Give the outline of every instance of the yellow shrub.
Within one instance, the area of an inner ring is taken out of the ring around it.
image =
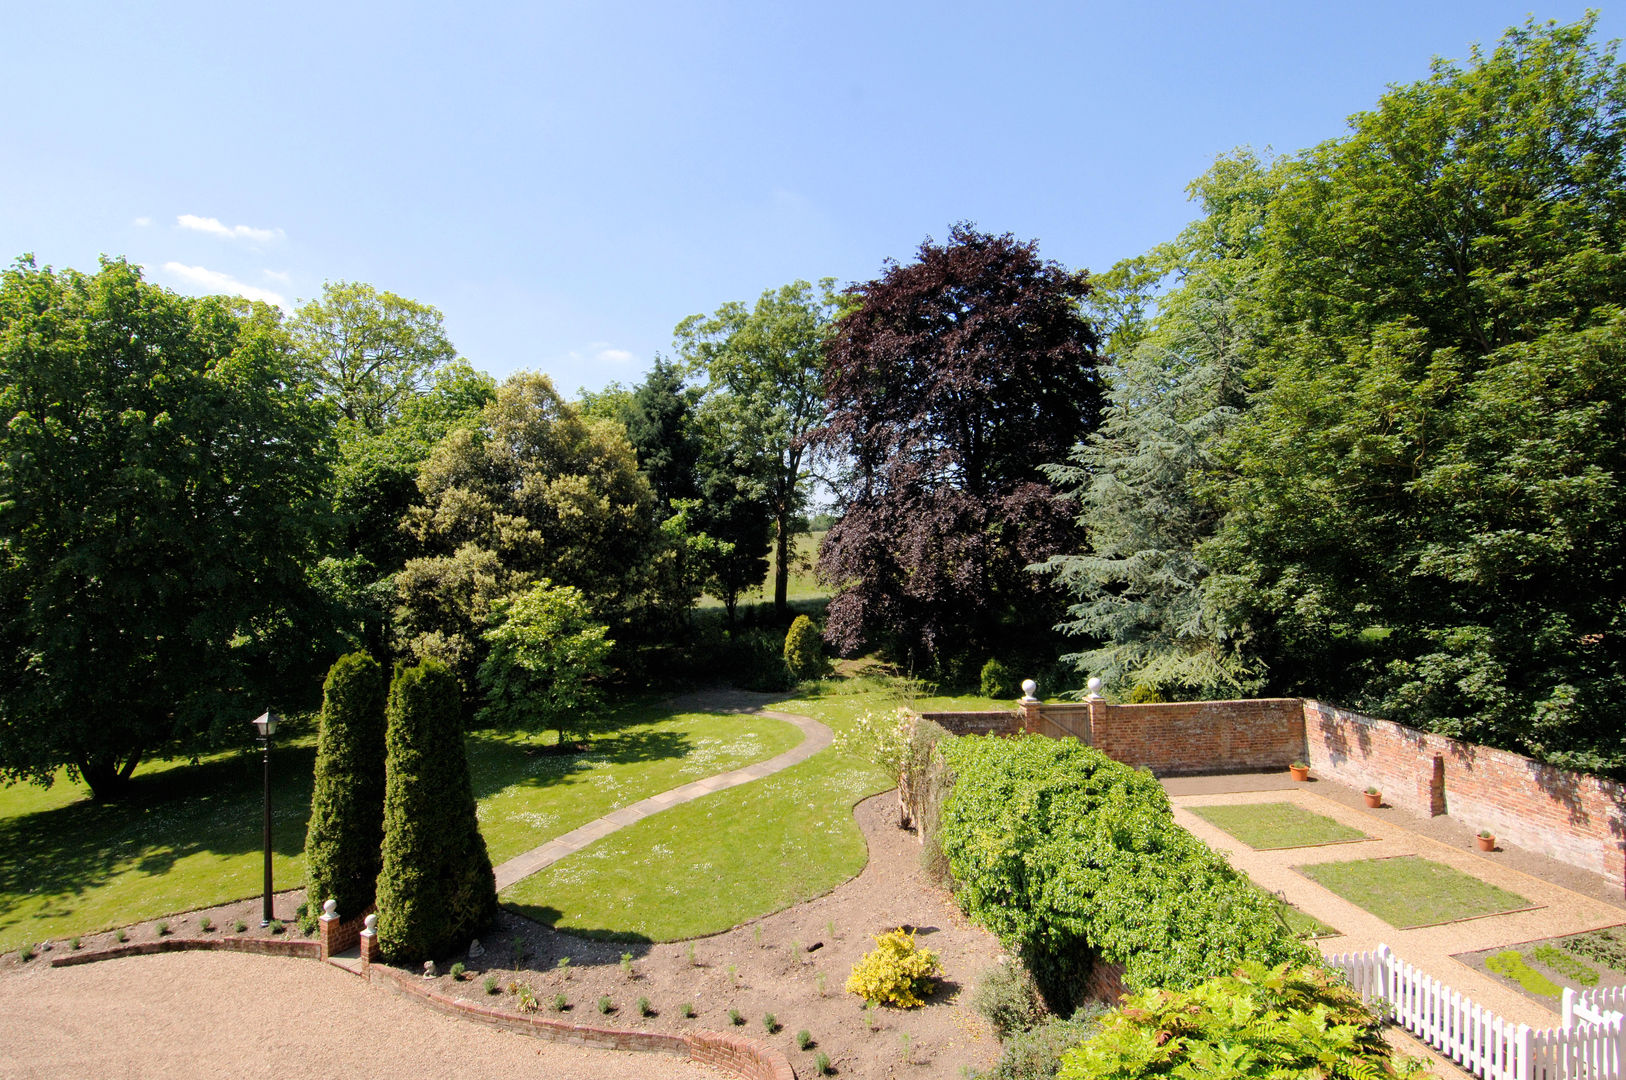
[[[868,1001],[905,1008],[922,1006],[934,987],[933,977],[941,973],[941,965],[936,953],[916,946],[913,933],[899,929],[874,938],[878,946],[855,964],[844,988]]]

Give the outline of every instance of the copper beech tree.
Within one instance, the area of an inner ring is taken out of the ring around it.
[[[1023,567],[1078,546],[1077,526],[1038,467],[1061,457],[1096,426],[1102,399],[1095,332],[1078,306],[1090,290],[1087,275],[1039,258],[1036,243],[980,233],[964,222],[952,228],[947,244],[925,241],[911,264],[887,263],[881,277],[848,289],[851,305],[837,324],[826,351],[826,425],[816,433],[823,447],[845,463],[839,492],[845,513],[821,545],[819,573],[839,589],[829,608],[826,638],[845,654],[872,647],[940,671],[999,652],[1007,656],[1047,637],[1059,613],[1057,603]]]

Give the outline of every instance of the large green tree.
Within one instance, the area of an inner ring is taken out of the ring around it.
[[[823,349],[840,302],[831,279],[823,279],[815,286],[802,280],[762,294],[753,307],[736,301],[724,304],[713,316],[691,315],[674,331],[679,351],[692,369],[705,377],[712,406],[729,412],[731,432],[725,453],[736,455],[751,446],[762,456],[768,508],[774,525],[775,568],[774,599],[776,613],[783,619],[788,615],[787,590],[796,534],[807,531],[804,516],[811,478],[808,435],[824,418]],[[755,466],[734,469],[736,476],[759,471]]]
[[[309,637],[301,627],[316,607],[307,577],[328,526],[329,425],[327,412],[299,383],[297,366],[276,310],[225,298],[187,299],[143,281],[139,269],[121,260],[104,260],[96,275],[40,268],[26,257],[0,276],[0,776],[48,783],[61,765],[85,780],[99,799],[115,795],[147,753],[195,750],[213,733],[245,731],[293,641]]]
[[[1391,89],[1373,110],[1353,117],[1349,134],[1302,154],[1289,167],[1266,224],[1256,405],[1224,445],[1228,515],[1220,535],[1205,548],[1213,596],[1271,671],[1274,689],[1323,694],[1406,722],[1588,768],[1626,770],[1626,513],[1621,486],[1626,424],[1626,73],[1611,47],[1592,43],[1593,16],[1572,26],[1526,24],[1462,64],[1437,61],[1428,80]]]

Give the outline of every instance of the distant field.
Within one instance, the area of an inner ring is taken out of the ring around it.
[[[813,572],[813,564],[825,532],[821,531],[796,537],[796,546],[791,561],[791,571],[787,586],[787,599],[791,601],[828,599],[833,593],[830,589],[819,584]],[[777,561],[770,550],[769,569],[762,583],[755,588],[744,591],[738,599],[741,604],[773,601],[773,586]],[[720,607],[722,601],[709,594],[704,594],[698,604],[701,608]]]

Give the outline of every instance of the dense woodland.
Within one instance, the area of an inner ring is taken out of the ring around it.
[[[494,381],[458,355],[435,308],[363,284],[338,282],[291,314],[229,297],[183,298],[116,258],[87,274],[19,260],[0,279],[0,777],[48,783],[63,766],[109,798],[143,758],[240,742],[263,703],[307,704],[333,657],[360,647],[384,661],[436,659],[458,678],[469,721],[561,730],[587,722],[606,687],[686,676],[770,681],[793,609],[785,588],[796,540],[817,510],[832,517],[816,563],[833,596],[821,615],[825,642],[844,655],[878,654],[914,674],[965,685],[992,658],[1062,693],[1094,674],[1128,700],[1301,693],[1570,766],[1626,775],[1626,558],[1620,484],[1626,387],[1626,73],[1586,23],[1525,26],[1415,85],[1392,87],[1339,138],[1289,156],[1238,148],[1190,185],[1199,217],[1169,243],[1094,275],[1043,259],[1037,243],[960,224],[864,283],[795,282],[684,320],[641,384],[566,395],[541,373]],[[775,565],[771,611],[741,607]]]

